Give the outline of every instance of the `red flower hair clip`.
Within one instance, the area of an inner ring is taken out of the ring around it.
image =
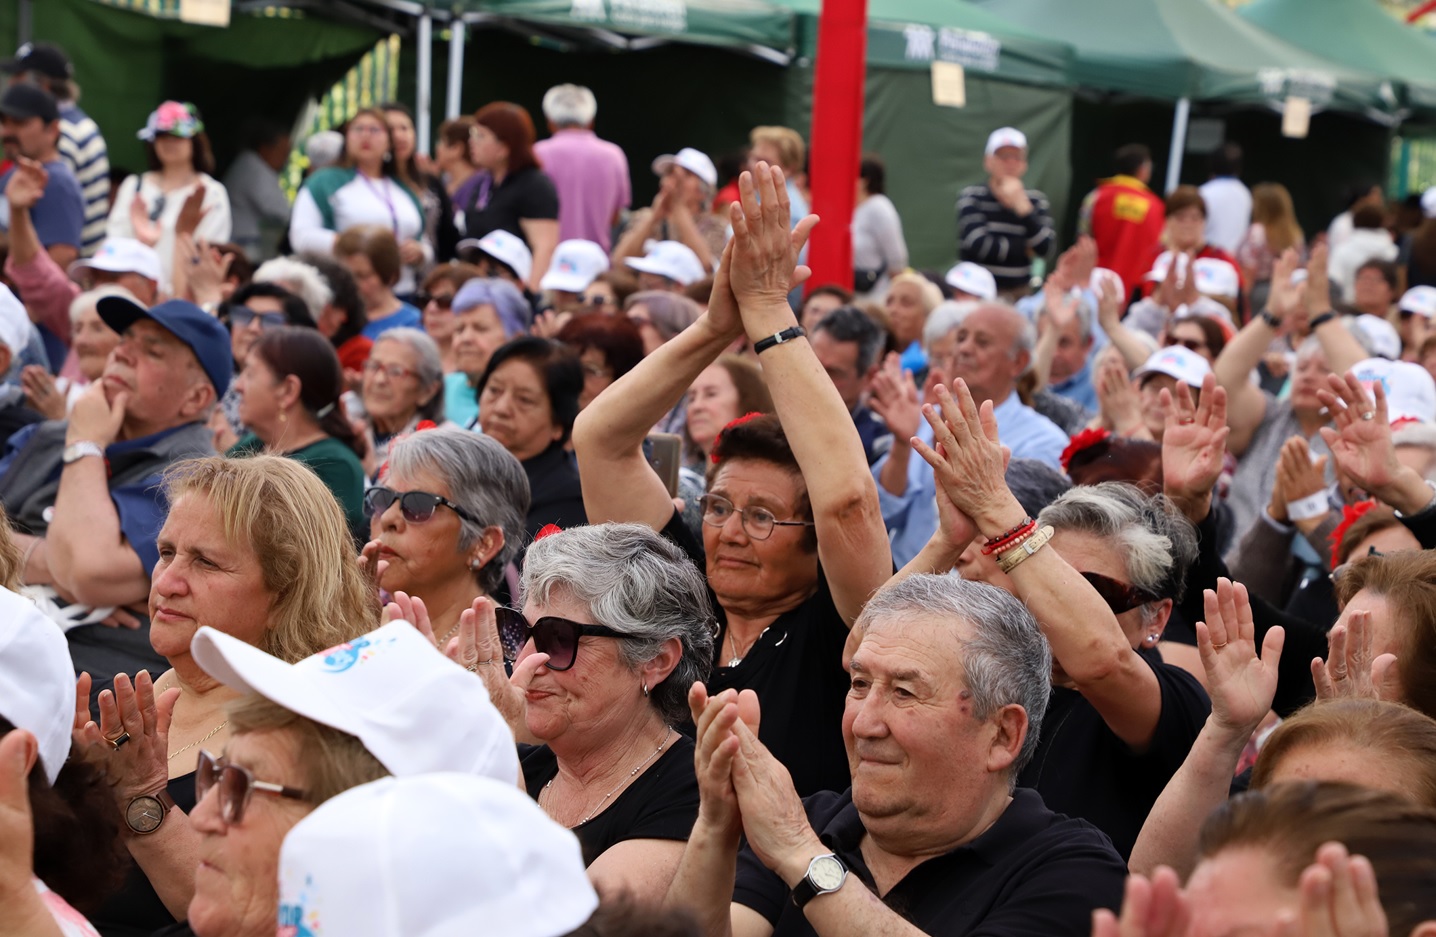
[[[719,463],[719,449],[724,435],[728,430],[766,415],[757,411],[751,411],[740,417],[733,420],[726,424],[715,438],[711,450],[710,459],[713,464]]]
[[[414,432],[418,432],[436,429],[437,425],[434,421],[425,419],[420,421],[416,424]]]
[[[1344,505],[1342,519],[1331,535],[1331,561],[1333,569],[1339,565],[1339,555],[1342,542],[1348,530],[1358,519],[1375,507],[1379,503],[1374,499],[1367,499],[1352,505]]]
[[[1100,428],[1089,428],[1083,430],[1071,439],[1067,447],[1063,450],[1060,459],[1063,470],[1067,471],[1073,457],[1080,452],[1093,446],[1109,438],[1111,434],[1106,429]]]
[[[563,532],[561,528],[555,524],[547,524],[535,533],[533,540],[536,542],[549,536]]]

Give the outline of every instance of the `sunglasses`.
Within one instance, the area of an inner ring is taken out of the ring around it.
[[[195,782],[196,802],[202,801],[211,788],[217,788],[221,818],[226,825],[233,825],[241,822],[251,794],[255,791],[293,799],[304,800],[309,796],[305,791],[269,782],[257,780],[248,769],[232,764],[201,749],[198,755]]]
[[[1152,602],[1158,601],[1159,597],[1130,584],[1093,572],[1081,572],[1081,576],[1089,582],[1114,614],[1119,614]]]
[[[440,295],[425,293],[418,293],[414,299],[414,305],[421,309],[425,308],[432,302],[441,310],[451,310],[454,294]]]
[[[236,329],[248,327],[256,318],[260,321],[262,329],[268,329],[282,327],[287,324],[287,317],[281,312],[271,312],[259,313],[244,306],[232,306],[228,313],[231,326]]]
[[[479,521],[454,502],[437,494],[419,491],[398,492],[384,486],[375,486],[366,491],[363,501],[366,513],[372,517],[381,516],[396,500],[400,503],[401,514],[408,523],[424,523],[431,519],[439,505],[444,505],[469,522],[483,526]]]
[[[581,623],[555,616],[544,616],[531,624],[520,611],[501,607],[496,610],[497,624],[506,659],[512,662],[527,641],[532,639],[536,652],[547,654],[549,659],[544,665],[547,669],[560,672],[569,670],[574,666],[581,636],[603,637],[621,640],[636,640],[635,637],[601,625]]]
[[[1167,347],[1178,345],[1182,346],[1194,352],[1201,352],[1207,348],[1207,342],[1193,339],[1180,339],[1172,338],[1167,341]]]

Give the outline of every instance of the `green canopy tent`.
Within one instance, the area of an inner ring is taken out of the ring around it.
[[[1397,20],[1373,0],[1256,0],[1238,10],[1243,18],[1310,52],[1357,69],[1389,76],[1403,85],[1405,104],[1415,109],[1436,112],[1436,38]]]

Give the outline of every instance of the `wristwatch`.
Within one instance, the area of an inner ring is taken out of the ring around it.
[[[1282,324],[1282,320],[1276,316],[1267,309],[1263,309],[1258,313],[1258,317],[1270,327],[1275,330],[1280,329]]]
[[[792,889],[792,901],[798,908],[802,908],[815,897],[835,892],[843,887],[849,870],[835,854],[818,855],[810,861],[806,875]]]
[[[66,446],[62,453],[62,463],[68,465],[88,456],[105,457],[105,449],[93,441],[81,440]]]
[[[124,812],[125,822],[133,833],[140,835],[150,834],[158,830],[169,810],[177,808],[177,804],[164,788],[153,794],[137,796],[130,801]]]

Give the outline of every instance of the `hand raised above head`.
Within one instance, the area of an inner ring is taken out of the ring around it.
[[[1403,467],[1396,456],[1390,425],[1385,392],[1381,381],[1373,382],[1374,397],[1368,393],[1353,373],[1328,375],[1329,390],[1318,390],[1317,395],[1331,417],[1331,426],[1321,428],[1320,433],[1332,454],[1336,467],[1369,492],[1376,493],[1394,484]]]
[[[754,172],[744,172],[739,179],[740,201],[733,204],[730,217],[734,230],[732,263],[729,272],[729,281],[740,308],[785,305],[789,291],[806,276],[799,276],[797,258],[818,217],[810,215],[791,226],[789,200],[782,169],[759,162]]]
[[[1199,404],[1194,402],[1190,388],[1184,383],[1177,384],[1175,396],[1163,388],[1160,398],[1167,412],[1162,442],[1164,488],[1167,494],[1179,503],[1185,499],[1202,499],[1211,493],[1221,475],[1229,432],[1226,420],[1226,391],[1216,385],[1215,376],[1209,373],[1203,379]]]
[[[924,405],[923,414],[934,431],[934,447],[919,440],[914,444],[916,450],[933,469],[938,486],[943,487],[956,510],[971,519],[983,535],[992,536],[1010,527],[1025,514],[1007,486],[1004,476],[1008,454],[1000,442],[991,401],[985,401],[979,409],[965,383],[960,378],[950,391],[945,387],[937,388],[940,406]]]
[[[1196,624],[1198,647],[1206,674],[1213,715],[1221,726],[1240,736],[1249,736],[1269,711],[1276,691],[1280,654],[1284,644],[1284,630],[1278,626],[1269,630],[1259,657],[1255,644],[1255,626],[1246,587],[1219,577],[1216,590],[1204,590],[1204,621]]]
[[[38,162],[21,156],[16,158],[16,168],[5,186],[5,195],[12,208],[32,208],[44,195],[48,181],[48,171]]]

